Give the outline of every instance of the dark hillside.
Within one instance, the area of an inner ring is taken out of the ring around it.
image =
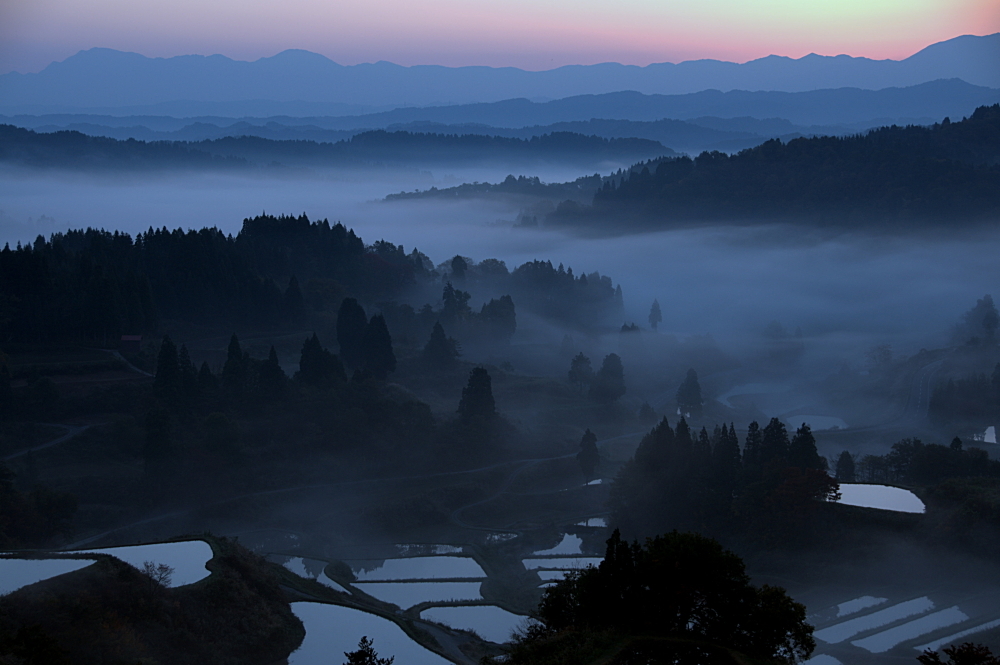
[[[654,170],[644,169],[619,182],[609,181],[596,194],[591,208],[568,202],[550,216],[550,222],[566,224],[656,224],[705,220],[807,220],[842,225],[891,225],[914,222],[984,220],[1000,213],[1000,105],[978,108],[972,116],[954,124],[947,119],[932,126],[887,127],[852,137],[801,138],[785,143],[775,139],[732,156],[721,153],[704,153],[695,158],[663,159]]]

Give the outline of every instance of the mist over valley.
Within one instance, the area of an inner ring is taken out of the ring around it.
[[[1000,541],[1000,336],[996,294],[1000,204],[1000,86],[982,60],[998,35],[943,41],[901,62],[842,57],[571,68],[540,72],[483,68],[403,68],[385,63],[345,68],[303,51],[248,63],[218,57],[158,59],[95,48],[35,74],[0,75],[0,339],[0,662],[346,663],[597,663],[991,663],[1000,646],[995,550]],[[288,91],[339,76],[342,86],[305,99]],[[402,107],[394,97],[426,78],[429,96]],[[125,61],[149,81],[127,85],[114,72]],[[262,89],[255,103],[242,103],[248,83]],[[218,76],[231,76],[231,91],[211,90]],[[95,71],[108,81],[78,91]],[[656,74],[659,88],[630,84]]]

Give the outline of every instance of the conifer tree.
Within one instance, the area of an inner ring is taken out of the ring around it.
[[[836,480],[842,483],[851,483],[855,482],[855,462],[853,457],[849,452],[845,450],[839,456],[836,467]]]
[[[467,386],[462,391],[462,396],[458,408],[458,413],[462,422],[469,423],[475,421],[491,421],[496,415],[495,401],[492,393],[491,378],[485,368],[477,367],[471,371]]]
[[[582,437],[580,444],[580,450],[576,457],[579,464],[587,481],[591,480],[595,477],[595,473],[600,461],[600,455],[597,445],[597,436],[588,428]]]
[[[698,380],[696,371],[692,368],[687,371],[686,377],[679,387],[676,394],[676,399],[678,406],[682,413],[689,413],[696,416],[700,414],[703,401],[700,386]]]
[[[762,432],[761,447],[761,462],[766,463],[778,459],[787,459],[789,452],[789,444],[787,430],[783,422],[777,418],[772,418]]]
[[[592,368],[590,359],[581,352],[572,359],[570,369],[568,375],[569,381],[578,385],[582,394],[584,385],[590,384],[594,378],[594,373]]]
[[[796,467],[820,470],[825,470],[827,465],[824,459],[819,455],[814,437],[808,424],[803,423],[792,438],[790,443],[788,452],[789,464]]]
[[[756,421],[752,421],[749,425],[744,445],[743,458],[745,466],[756,466],[762,463],[762,437],[759,425]]]
[[[372,316],[362,340],[362,367],[378,380],[385,380],[389,373],[396,371],[397,361],[392,346],[392,341],[384,318],[380,313]]]
[[[340,350],[340,358],[344,365],[352,369],[358,369],[362,367],[362,343],[368,324],[367,314],[355,298],[344,298],[338,311],[336,327],[337,339]]]
[[[454,339],[446,336],[444,329],[440,322],[435,322],[430,338],[423,351],[423,358],[437,367],[447,367],[453,364],[456,358],[460,356],[459,347],[458,342]]]
[[[591,398],[601,403],[609,404],[614,402],[626,393],[623,368],[620,357],[614,352],[606,356],[591,385],[590,390]]]
[[[648,318],[651,328],[656,331],[660,322],[662,322],[662,315],[660,306],[658,300],[654,299]]]
[[[223,367],[222,374],[222,384],[224,388],[232,392],[237,393],[242,392],[245,384],[246,376],[246,365],[244,361],[244,354],[241,348],[237,335],[234,333],[231,338],[228,348],[227,355],[227,359]]]

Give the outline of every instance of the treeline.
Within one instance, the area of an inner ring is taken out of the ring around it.
[[[906,438],[892,445],[890,452],[884,455],[865,455],[857,459],[845,451],[838,460],[836,475],[839,482],[858,482],[884,484],[933,485],[950,478],[988,477],[1000,479],[1000,461],[991,460],[985,450],[975,447],[965,448],[961,439],[956,437],[949,446],[938,444],[926,444],[918,439]]]
[[[5,124],[0,126],[0,162],[40,168],[139,170],[166,168],[207,168],[246,169],[252,166],[344,166],[422,163],[476,163],[496,160],[533,162],[554,160],[596,163],[608,160],[629,162],[661,156],[669,151],[656,141],[634,138],[605,138],[565,132],[555,132],[526,139],[476,134],[457,135],[377,130],[365,132],[335,143],[300,140],[275,140],[253,136],[228,137],[198,141],[141,141],[93,137],[74,131],[44,133]]]
[[[423,345],[438,318],[461,331],[493,340],[513,335],[514,299],[530,311],[581,328],[599,327],[617,316],[622,304],[621,290],[600,274],[574,276],[571,270],[536,261],[509,271],[504,263],[490,258],[477,264],[463,260],[435,268],[426,256],[382,240],[369,245],[343,225],[309,221],[307,217],[262,215],[244,220],[242,230],[234,237],[214,228],[184,231],[152,228],[135,236],[91,229],[70,231],[0,251],[0,337],[9,343],[61,340],[114,341],[121,335],[155,332],[164,319],[236,328],[251,326],[270,328],[313,325],[314,329],[328,329],[345,296],[380,305],[395,336]],[[446,296],[437,307],[428,303],[419,312],[404,300],[428,289],[441,293],[448,281],[454,282],[451,301]],[[476,317],[471,316],[470,293],[462,288],[493,295]]]
[[[799,138],[785,143],[775,139],[731,156],[720,152],[703,153],[696,158],[663,159],[653,168],[644,168],[617,183],[607,181],[595,195],[591,207],[564,201],[549,218],[554,224],[587,222],[624,224],[710,220],[808,220],[850,225],[876,221],[886,223],[960,218],[985,219],[1000,212],[1000,105],[978,108],[969,118],[953,123],[947,119],[933,126],[886,127],[852,137]]]
[[[803,424],[790,439],[784,423],[773,417],[764,429],[754,422],[749,425],[742,451],[734,427],[716,426],[711,434],[705,428],[693,433],[683,417],[673,429],[665,418],[642,439],[633,458],[624,465],[612,484],[610,498],[612,522],[626,534],[646,536],[676,530],[718,534],[736,534],[765,545],[799,542],[810,537],[815,526],[814,517],[823,500],[838,496],[838,483],[826,473],[827,461],[819,455],[809,425]]]

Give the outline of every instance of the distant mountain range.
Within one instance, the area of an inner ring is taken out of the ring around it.
[[[229,137],[195,142],[167,141],[148,142],[88,136],[74,131],[39,133],[24,128],[0,124],[0,163],[33,168],[103,171],[182,169],[237,169],[262,168],[270,171],[290,167],[324,168],[347,167],[406,167],[442,164],[525,166],[560,163],[591,171],[677,154],[654,141],[636,138],[603,138],[563,132],[525,139],[471,135],[460,136],[423,133],[369,131],[336,143],[319,143],[308,141],[277,141],[255,137]]]
[[[934,44],[901,61],[835,56],[809,55],[798,59],[770,56],[742,64],[712,60],[652,64],[642,67],[609,63],[532,72],[513,68],[418,66],[405,67],[386,62],[343,66],[312,52],[292,50],[252,62],[235,61],[220,55],[154,58],[106,49],[90,49],[31,74],[9,73],[0,76],[0,113],[105,112],[114,114],[203,115],[356,115],[398,107],[487,103],[518,98],[541,100],[629,91],[650,95],[677,95],[713,89],[723,92],[735,90],[795,92],[848,87],[870,90],[910,86],[935,80],[956,78],[977,86],[1000,88],[1000,33],[985,36],[964,36]]]
[[[525,139],[555,132],[569,132],[612,138],[641,138],[653,140],[680,152],[698,153],[704,150],[738,151],[772,138],[790,139],[800,136],[853,134],[884,125],[930,124],[947,116],[957,120],[970,114],[976,107],[1000,102],[1000,90],[979,87],[954,79],[875,91],[846,88],[795,93],[733,91],[726,93],[711,91],[681,95],[645,95],[633,92],[588,95],[541,103],[521,99],[484,104],[421,108],[402,108],[374,114],[336,117],[236,119],[213,116],[189,118],[154,116],[65,115],[30,115],[0,116],[0,121],[45,132],[71,129],[92,136],[143,140],[198,141],[235,136],[254,136],[271,139],[335,142],[372,129],[447,134],[476,134]]]

